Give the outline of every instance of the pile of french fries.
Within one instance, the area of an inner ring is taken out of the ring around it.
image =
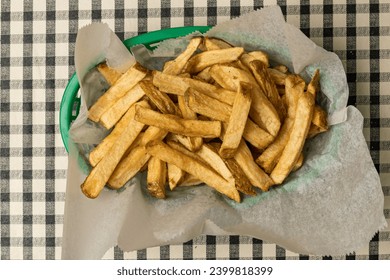
[[[271,186],[281,184],[291,172],[299,168],[304,162],[302,151],[305,140],[327,130],[327,113],[315,103],[315,97],[319,90],[319,71],[315,72],[308,85],[299,75],[289,73],[287,67],[282,65],[271,67],[267,54],[261,51],[246,52],[242,47],[235,47],[217,38],[193,37],[186,48],[176,59],[166,62],[162,71],[149,71],[137,63],[121,75],[102,62],[97,68],[111,86],[89,109],[89,119],[99,123],[107,129],[112,129],[109,135],[90,152],[89,159],[92,169],[81,186],[82,191],[88,198],[96,198],[105,186],[115,189],[121,188],[139,172],[147,171],[147,191],[156,198],[166,198],[168,191],[183,186],[194,186],[204,183],[237,202],[241,201],[241,194],[256,195],[256,188],[267,192]]]

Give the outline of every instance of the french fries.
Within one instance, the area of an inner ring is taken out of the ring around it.
[[[282,64],[272,67],[267,54],[262,51],[247,52],[241,47],[235,47],[217,38],[193,37],[186,49],[173,60],[165,63],[162,71],[149,71],[136,63],[122,75],[103,63],[96,68],[111,86],[88,111],[88,118],[112,131],[89,153],[89,160],[92,170],[81,186],[82,191],[88,198],[96,198],[105,186],[118,190],[140,172],[146,172],[146,190],[151,196],[161,199],[169,198],[169,193],[180,187],[205,184],[236,202],[240,202],[247,195],[253,196],[267,191],[273,186],[282,184],[289,174],[303,166],[305,157],[302,151],[306,139],[328,130],[327,114],[314,100],[320,89],[320,75],[318,70],[314,72],[311,81],[307,84],[300,76],[289,73],[288,68]]]

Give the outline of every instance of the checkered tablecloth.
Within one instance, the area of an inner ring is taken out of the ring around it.
[[[0,142],[0,170],[1,174],[0,189],[0,245],[1,259],[60,259],[61,251],[64,205],[67,170],[67,154],[62,142],[59,129],[59,111],[62,95],[69,79],[74,72],[74,51],[76,35],[80,27],[92,22],[106,22],[122,40],[149,31],[172,27],[198,25],[213,25],[264,6],[279,4],[288,23],[297,26],[318,45],[337,54],[345,66],[350,91],[349,104],[355,105],[364,115],[364,132],[375,166],[380,174],[385,199],[384,214],[390,225],[390,5],[384,1],[325,0],[311,1],[300,0],[284,1],[215,0],[109,1],[89,0],[75,1],[25,1],[1,0],[1,45]],[[200,236],[181,245],[156,247],[132,252],[123,252],[118,248],[112,248],[103,257],[109,259],[319,259],[327,257],[298,255],[274,244],[244,236]],[[351,255],[332,256],[333,259],[390,259],[390,226],[375,235],[368,244]]]

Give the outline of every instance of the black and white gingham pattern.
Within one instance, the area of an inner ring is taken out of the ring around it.
[[[346,69],[350,92],[349,104],[357,106],[364,116],[364,133],[375,165],[380,174],[385,196],[385,217],[390,225],[390,96],[388,92],[390,85],[390,5],[384,1],[325,0],[311,1],[300,0],[282,1],[217,0],[111,1],[88,0],[78,1],[27,1],[1,0],[1,48],[0,142],[0,177],[0,245],[1,259],[59,259],[61,255],[61,243],[67,162],[67,156],[59,132],[59,107],[63,91],[69,78],[74,72],[74,47],[78,28],[95,21],[105,21],[123,39],[149,31],[172,27],[196,25],[213,25],[267,5],[279,4],[288,22],[298,27],[317,44],[338,54]],[[326,257],[297,255],[274,244],[243,236],[200,236],[184,244],[151,248],[133,252],[123,252],[118,248],[111,248],[103,258],[113,259],[320,259]],[[374,236],[371,242],[351,255],[333,256],[334,259],[390,259],[390,228],[386,227]]]

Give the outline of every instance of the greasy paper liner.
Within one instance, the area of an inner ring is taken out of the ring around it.
[[[164,200],[153,199],[145,189],[145,173],[137,174],[121,191],[103,190],[99,197],[93,200],[86,198],[79,188],[85,177],[85,167],[80,166],[80,151],[84,152],[108,133],[86,119],[86,107],[104,91],[104,82],[92,90],[84,78],[90,68],[103,59],[112,57],[111,53],[124,51],[118,44],[110,44],[110,48],[99,49],[97,43],[89,47],[98,48],[94,57],[88,56],[88,52],[83,51],[84,57],[75,56],[84,68],[75,70],[85,74],[79,76],[84,100],[78,118],[72,126],[70,133],[71,137],[65,210],[62,255],[63,259],[99,259],[110,248],[117,245],[124,251],[128,251],[169,244],[180,244],[202,234],[216,235],[221,234],[247,235],[275,243],[296,253],[318,255],[337,255],[350,253],[364,246],[378,230],[386,225],[383,210],[384,199],[378,174],[374,166],[362,132],[363,116],[354,106],[347,107],[348,89],[344,70],[337,56],[317,46],[293,26],[286,24],[279,7],[271,7],[256,11],[218,25],[210,30],[207,35],[222,38],[235,45],[244,47],[248,50],[262,49],[268,52],[273,62],[286,64],[292,72],[299,73],[307,80],[317,67],[321,72],[321,93],[318,100],[329,114],[328,121],[332,124],[329,131],[307,141],[304,148],[305,165],[289,176],[283,185],[272,187],[269,192],[259,194],[255,197],[244,197],[242,203],[232,201],[206,186],[184,187],[168,193],[168,198]],[[142,61],[153,55],[164,56],[164,50],[171,50],[176,41],[168,40],[161,43],[155,54],[135,55],[137,60]],[[90,37],[99,36],[102,31],[107,32],[101,23],[97,28],[93,25],[87,27],[88,31],[83,34],[83,40],[89,41]],[[86,47],[76,43],[76,51]],[[131,64],[132,59],[128,57],[122,61]]]

